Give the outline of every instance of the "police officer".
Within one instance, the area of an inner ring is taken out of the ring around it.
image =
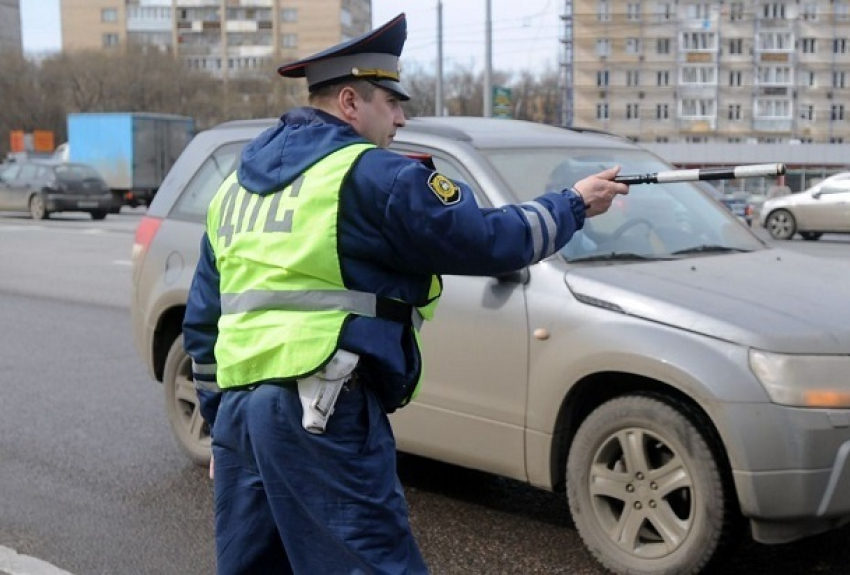
[[[422,162],[385,150],[406,120],[400,104],[410,96],[399,80],[398,61],[407,32],[403,14],[368,34],[280,68],[281,76],[307,78],[311,106],[291,110],[244,148],[239,169],[222,184],[210,206],[198,264],[188,300],[184,324],[184,346],[193,360],[193,374],[204,418],[211,426],[213,440],[216,546],[218,573],[376,574],[427,573],[427,569],[411,531],[405,498],[396,474],[395,445],[387,414],[406,405],[415,393],[422,367],[416,331],[422,321],[430,319],[442,288],[438,274],[495,275],[522,268],[560,249],[588,217],[606,211],[617,194],[628,193],[627,185],[613,182],[617,167],[583,179],[572,189],[544,194],[531,203],[479,209],[468,186],[450,180]],[[318,429],[307,426],[307,419],[322,416],[314,408],[317,388],[324,399],[336,400],[332,415]],[[304,398],[307,381],[317,386]]]

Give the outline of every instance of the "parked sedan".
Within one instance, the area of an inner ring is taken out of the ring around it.
[[[798,232],[804,240],[817,240],[825,233],[850,233],[850,173],[841,173],[826,179],[802,192],[767,200],[762,206],[760,214],[760,221],[774,239],[789,240]]]
[[[46,219],[54,212],[88,212],[94,220],[104,219],[113,206],[113,198],[107,184],[95,169],[88,165],[76,163],[64,163],[41,160],[25,160],[6,164],[0,167],[0,211],[12,211],[29,212],[33,219]]]
[[[611,572],[628,574],[697,573],[714,563],[739,537],[743,517],[757,541],[779,544],[850,522],[850,308],[846,304],[850,264],[838,261],[825,267],[820,260],[768,247],[721,204],[692,182],[635,186],[604,215],[590,219],[563,249],[535,265],[498,277],[446,276],[436,318],[422,327],[425,376],[418,398],[391,416],[399,450],[493,473],[566,494],[573,522],[589,549]],[[209,461],[210,436],[199,412],[181,332],[187,294],[198,257],[208,203],[222,181],[238,164],[241,148],[274,120],[229,123],[196,135],[170,171],[137,230],[133,253],[131,313],[136,346],[153,379],[163,382],[168,419],[180,449],[199,465]],[[481,206],[489,208],[530,201],[546,190],[560,190],[605,167],[620,165],[624,175],[670,170],[669,165],[626,139],[512,120],[452,117],[414,119],[396,133],[393,148],[402,154],[428,158],[443,175],[469,184]]]

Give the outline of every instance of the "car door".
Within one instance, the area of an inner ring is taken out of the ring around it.
[[[526,478],[524,436],[529,341],[525,295],[524,272],[503,278],[460,276],[443,276],[444,290],[433,321],[426,323],[421,330],[424,358],[424,380],[419,394],[411,404],[393,415],[393,425],[400,450],[476,468],[486,468],[513,478]],[[454,180],[464,181],[472,187],[480,204],[487,204],[481,189],[457,160],[436,152],[432,157],[439,172]],[[423,152],[411,149],[405,152]]]
[[[18,175],[20,171],[20,164],[11,164],[0,168],[0,210],[8,211],[13,210],[14,198],[17,193],[18,181]]]
[[[31,193],[35,186],[39,166],[29,163],[22,163],[14,185],[10,192],[9,209],[17,211],[27,211],[29,208],[29,200]]]
[[[819,190],[819,195],[815,200],[819,205],[819,209],[812,210],[810,226],[817,230],[843,232],[850,232],[850,181],[844,180],[824,183]]]

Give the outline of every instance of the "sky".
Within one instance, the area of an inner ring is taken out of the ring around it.
[[[491,27],[493,43],[491,54],[493,69],[515,73],[528,69],[534,73],[557,68],[560,41],[561,23],[559,16],[563,8],[563,0],[523,0],[517,9],[517,0],[489,0],[491,7]],[[441,0],[443,19],[443,51],[445,72],[457,66],[482,70],[485,62],[485,28],[487,0]],[[419,65],[429,68],[435,67],[437,55],[437,0],[372,0],[373,26],[379,26],[403,11],[407,15],[408,37],[402,57],[402,65]],[[34,54],[55,51],[61,47],[61,33],[59,21],[59,0],[20,0],[23,42],[25,53]]]

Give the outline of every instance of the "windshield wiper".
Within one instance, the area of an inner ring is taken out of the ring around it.
[[[700,245],[672,252],[672,255],[683,255],[705,253],[746,253],[752,250],[728,246],[708,244]]]
[[[568,261],[572,263],[581,262],[616,261],[648,261],[670,259],[669,257],[646,255],[630,252],[609,252],[581,257],[571,258]]]

